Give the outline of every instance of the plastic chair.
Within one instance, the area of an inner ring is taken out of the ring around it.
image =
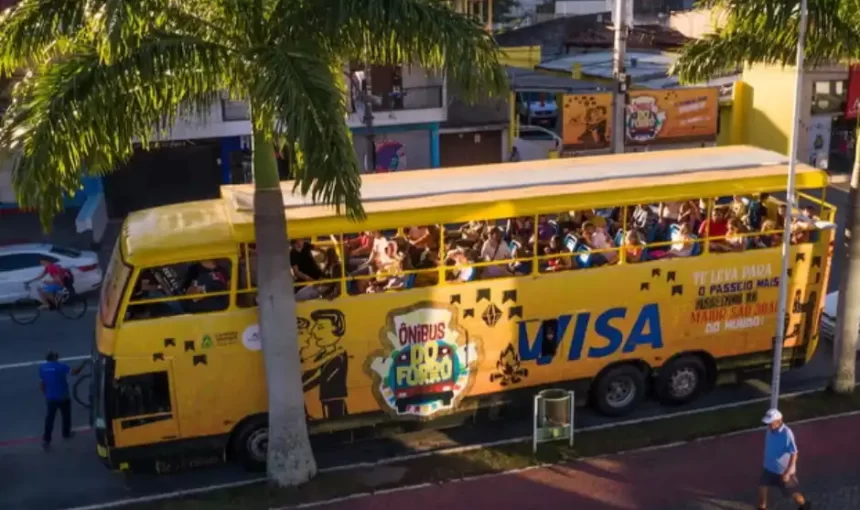
[[[702,250],[702,242],[699,241],[697,236],[695,234],[691,234],[690,238],[694,240],[694,242],[693,247],[691,251],[691,256],[697,256],[701,254]]]
[[[571,252],[575,251],[579,245],[579,241],[577,237],[572,234],[568,234],[564,240],[564,246]]]
[[[615,236],[614,241],[616,246],[620,246],[623,244],[624,238],[624,232],[620,229],[619,229]]]
[[[404,281],[404,284],[403,289],[406,290],[414,288],[415,286],[416,281],[417,277],[417,273],[412,273],[408,275],[407,275]]]
[[[584,245],[580,245],[575,249],[575,253],[579,254],[573,257],[576,263],[579,268],[587,268],[591,267],[592,262],[592,258],[591,249]]]

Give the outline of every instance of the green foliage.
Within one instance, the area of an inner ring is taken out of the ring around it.
[[[794,65],[798,40],[799,0],[704,0],[698,5],[711,9],[714,19],[722,19],[719,30],[685,46],[672,70],[686,83],[695,83],[757,63],[784,65]],[[805,55],[809,66],[857,59],[860,55],[860,25],[856,17],[860,4],[859,0],[808,0],[808,24]]]
[[[27,75],[13,88],[12,102],[0,126],[0,151],[13,150],[22,155],[13,176],[21,206],[38,208],[45,225],[62,209],[62,195],[77,193],[83,172],[102,173],[111,171],[133,155],[136,140],[146,149],[181,115],[205,116],[224,91],[234,98],[250,98],[254,131],[284,149],[296,174],[298,191],[355,216],[362,216],[359,170],[346,124],[346,97],[343,81],[343,62],[362,61],[377,65],[412,63],[443,74],[472,101],[504,91],[506,84],[496,44],[482,28],[438,0],[86,0],[23,0],[0,16],[0,78],[24,69]]]

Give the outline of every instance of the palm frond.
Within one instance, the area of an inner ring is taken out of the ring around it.
[[[143,39],[134,51],[110,63],[104,63],[95,45],[77,45],[61,59],[55,59],[37,68],[13,89],[12,102],[0,128],[0,145],[20,153],[21,157],[14,171],[14,182],[21,206],[38,208],[44,223],[62,209],[63,195],[77,193],[84,170],[81,163],[86,163],[88,172],[110,171],[133,155],[135,138],[145,148],[181,114],[204,115],[225,85],[231,58],[221,46],[202,43],[196,40],[161,34],[150,39]]]
[[[332,63],[336,60],[326,49],[308,40],[295,40],[276,46],[263,46],[255,55],[253,67],[254,78],[251,93],[252,113],[256,129],[270,134],[272,140],[281,140],[295,176],[297,190],[304,195],[310,195],[315,202],[330,204],[354,218],[362,218],[364,213],[360,201],[360,178],[358,165],[348,128],[345,121],[346,107],[346,95],[343,89],[342,69]]]
[[[86,2],[82,0],[21,0],[17,5],[6,10],[0,16],[0,76],[7,76],[35,61],[43,61],[45,57],[56,44],[58,39],[76,34],[86,23]]]
[[[756,63],[793,65],[796,58],[796,47],[798,42],[799,4],[797,0],[705,0],[704,6],[712,9],[717,17],[722,19],[722,27],[717,31],[689,44],[683,49],[672,70],[685,83],[701,82],[723,73]],[[808,24],[805,49],[805,57],[809,66],[860,58],[860,26],[854,21],[858,2],[854,0],[808,0]]]
[[[452,10],[450,6],[438,0],[316,0],[312,2],[296,2],[281,0],[279,8],[275,10],[269,21],[272,33],[301,30],[313,27],[315,37],[332,47],[333,52],[348,61],[366,61],[371,64],[390,64],[415,63],[430,71],[445,71],[464,99],[471,100],[498,95],[507,90],[507,77],[500,63],[500,51],[492,36],[473,20]]]

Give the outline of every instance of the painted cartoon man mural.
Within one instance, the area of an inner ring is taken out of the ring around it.
[[[347,389],[348,355],[340,342],[345,333],[345,318],[342,312],[335,310],[317,310],[311,313],[313,324],[302,318],[299,323],[300,341],[304,340],[302,336],[301,320],[305,320],[310,327],[308,331],[307,349],[300,343],[300,354],[303,364],[306,368],[302,375],[303,389],[306,392],[314,388],[319,388],[319,398],[322,406],[324,419],[343,417],[348,414],[346,405]]]

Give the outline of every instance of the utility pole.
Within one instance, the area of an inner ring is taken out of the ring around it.
[[[611,142],[613,153],[624,153],[626,131],[625,127],[626,115],[627,91],[628,86],[625,63],[628,24],[627,15],[627,4],[629,0],[615,0],[614,46],[613,57],[613,76],[615,84],[613,103],[611,135]]]
[[[787,309],[789,282],[788,273],[790,262],[791,238],[790,234],[795,203],[796,170],[800,128],[801,110],[803,95],[804,63],[806,28],[808,16],[807,0],[800,0],[799,17],[799,34],[797,46],[795,94],[793,110],[792,134],[789,150],[789,164],[785,204],[786,208],[782,247],[782,257],[779,284],[779,292],[776,331],[773,353],[770,407],[774,409],[778,408],[780,389],[783,347],[787,325]]]

